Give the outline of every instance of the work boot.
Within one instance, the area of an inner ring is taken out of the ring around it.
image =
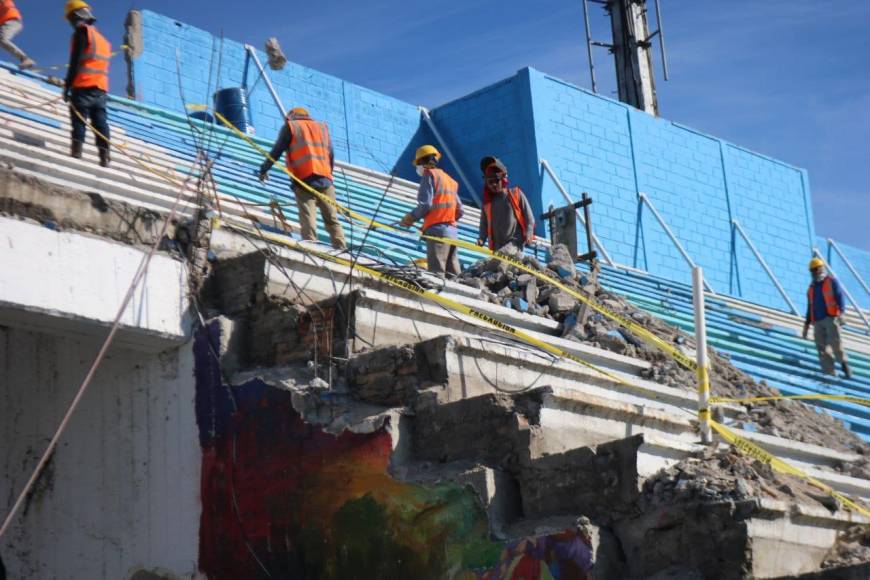
[[[71,146],[71,154],[70,152],[71,157],[79,159],[82,157],[83,143],[79,141],[72,141]]]
[[[851,379],[853,375],[849,366],[848,362],[842,362],[841,365],[846,379]]]
[[[99,156],[100,167],[108,167],[110,162],[110,152],[108,148],[101,148],[98,150]]]
[[[25,71],[30,69],[34,67],[36,63],[29,57],[26,57],[20,61],[19,65],[19,70]]]

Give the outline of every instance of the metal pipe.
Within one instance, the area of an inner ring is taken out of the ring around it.
[[[657,220],[671,240],[689,266],[693,269],[697,266],[670,229],[664,220],[645,193],[639,191],[638,196],[640,201],[648,206]],[[717,294],[705,280],[704,285],[711,294],[715,295]]]
[[[828,238],[827,243],[830,248],[834,249],[846,265],[849,270],[858,281],[866,292],[870,295],[870,288],[857,271],[852,264],[832,238]]]
[[[590,29],[588,9],[588,5],[587,0],[583,0],[584,19],[585,25],[586,38],[588,59],[591,82],[593,92],[597,94],[597,88],[594,67]]]
[[[470,182],[466,176],[457,160],[453,155],[431,118],[428,110],[420,105],[419,109],[423,117],[445,154],[452,164],[458,173],[460,178],[472,197],[477,202],[479,206],[482,206],[482,201],[479,195],[474,188],[472,188]]]
[[[857,312],[858,315],[864,323],[866,327],[870,330],[870,322],[854,298],[848,290],[842,280],[840,280],[840,286],[843,293]],[[835,277],[839,279],[835,271],[827,264],[826,266],[828,271]],[[813,251],[816,256],[823,259],[823,257],[820,251],[814,247]]]
[[[286,111],[265,70],[258,58],[256,51],[251,45],[245,45],[245,49],[252,58],[265,82],[266,85],[269,91],[281,113],[283,119],[286,115]]]
[[[662,60],[663,72],[665,81],[669,81],[669,73],[667,61],[662,20],[660,8],[659,4],[659,0],[654,0],[659,37],[660,51]]]
[[[800,314],[798,310],[762,256],[737,220],[732,220],[732,224],[737,232],[738,232],[747,244],[750,249],[781,295],[787,303],[792,313],[796,315]]]
[[[702,268],[695,265],[692,270],[694,315],[695,327],[698,399],[698,419],[702,443],[709,445],[712,441],[710,426],[710,410],[709,406],[710,390],[710,381],[707,352],[707,341],[704,288],[705,285]]]
[[[554,172],[546,159],[540,159],[541,165],[549,175],[560,192],[568,204],[575,203]],[[606,263],[610,266],[617,266],[593,231],[591,235],[594,243]],[[579,210],[574,210],[579,220],[586,226],[586,222]]]

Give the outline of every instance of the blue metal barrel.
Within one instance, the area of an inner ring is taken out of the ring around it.
[[[216,91],[214,95],[215,105],[215,110],[222,115],[242,132],[249,134],[254,134],[253,127],[248,124],[248,105],[246,92],[244,88],[238,87],[231,87]]]

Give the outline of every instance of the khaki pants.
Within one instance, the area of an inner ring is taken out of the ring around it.
[[[842,348],[839,325],[834,317],[827,317],[813,323],[814,334],[814,338],[820,362],[823,372],[830,374],[835,374],[834,361],[834,357],[842,364],[848,363],[846,354]],[[828,352],[829,347],[833,354]]]
[[[21,21],[17,19],[13,19],[6,22],[0,26],[0,48],[4,49],[14,56],[21,62],[28,58],[26,54],[17,46],[11,40],[23,29],[23,25]]]
[[[455,246],[429,240],[426,240],[427,248],[427,268],[430,272],[441,275],[447,274],[453,276],[459,275],[461,270]]]
[[[314,194],[296,184],[293,188],[297,204],[302,238],[306,240],[317,240],[317,218],[316,214],[318,206],[325,226],[330,238],[332,246],[337,249],[345,249],[347,245],[341,224],[338,219],[336,207],[320,200]],[[334,201],[336,197],[335,188],[331,186],[324,190],[317,190]]]

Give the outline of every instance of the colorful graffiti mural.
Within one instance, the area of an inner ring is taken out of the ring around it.
[[[424,486],[395,481],[387,472],[392,443],[385,429],[367,434],[343,433],[337,437],[303,421],[291,404],[291,393],[254,380],[230,390],[223,383],[212,348],[217,349],[215,337],[201,331],[196,338],[197,416],[203,452],[201,491],[202,502],[199,567],[210,578],[341,578],[468,578],[503,579],[586,578],[591,566],[589,542],[575,531],[519,541],[506,546],[490,539],[486,515],[473,491],[450,482]]]

